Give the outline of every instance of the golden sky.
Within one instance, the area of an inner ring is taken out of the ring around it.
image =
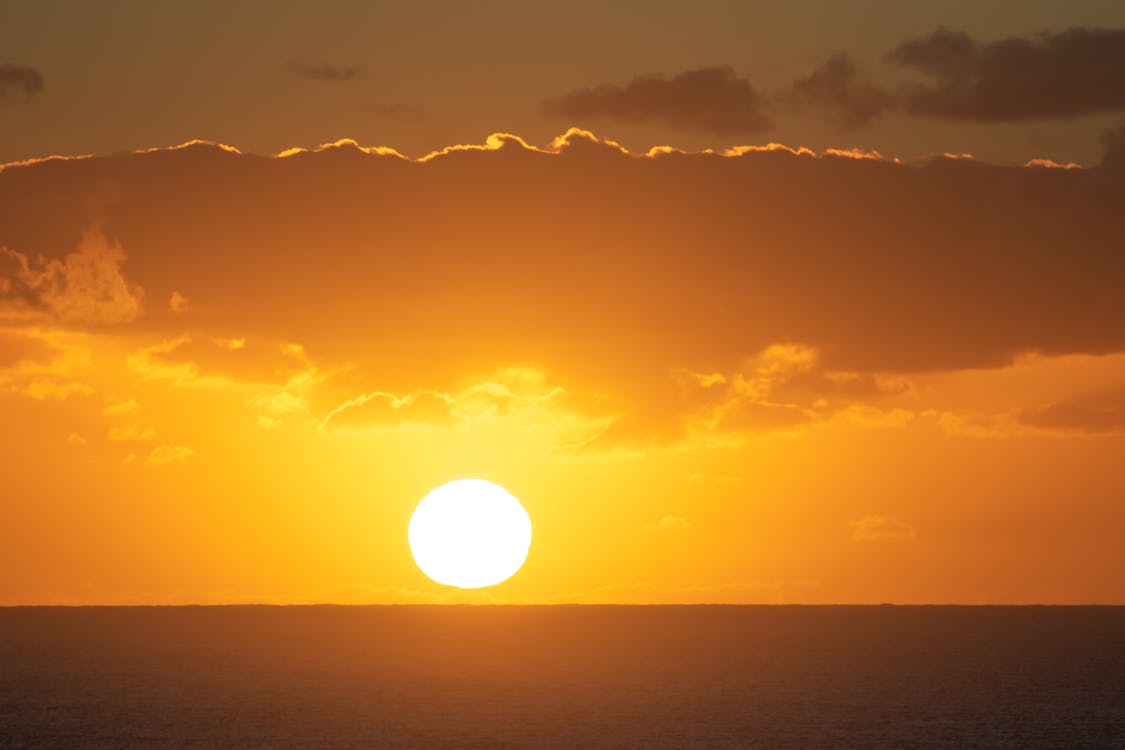
[[[322,15],[297,6],[237,6],[223,25],[205,2],[195,11],[117,2],[95,19],[86,5],[43,2],[6,7],[0,29],[0,195],[0,604],[302,602],[804,602],[1125,603],[1125,525],[1125,130],[1114,125],[1125,110],[1125,14],[1118,3],[943,4],[907,4],[911,12],[861,26],[836,23],[838,5],[805,3],[800,12],[748,5],[655,3],[639,24],[623,8],[516,18],[504,4],[452,20],[432,5],[328,3]],[[535,526],[525,569],[497,588],[466,593],[432,584],[412,563],[405,528],[414,506],[432,488],[457,477],[487,477],[521,499]]]

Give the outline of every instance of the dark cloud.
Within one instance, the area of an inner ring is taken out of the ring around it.
[[[315,64],[293,61],[287,61],[283,67],[286,72],[299,77],[315,81],[334,82],[344,82],[361,80],[367,78],[367,72],[357,66],[343,66],[325,62]]]
[[[734,156],[678,154],[635,157],[575,134],[554,154],[530,150],[511,137],[495,150],[461,149],[419,163],[352,147],[271,159],[198,146],[181,150],[38,164],[0,170],[0,243],[39,263],[15,273],[65,320],[100,311],[135,325],[156,325],[155,311],[139,311],[124,291],[141,286],[150,300],[167,300],[174,290],[191,299],[193,320],[228,337],[304,343],[314,361],[347,362],[388,374],[371,385],[398,394],[455,383],[467,372],[490,372],[504,362],[536,365],[567,383],[603,384],[626,401],[667,401],[670,371],[749,373],[739,363],[783,341],[818,351],[817,367],[845,389],[874,387],[857,374],[1001,366],[1021,352],[1100,353],[1125,350],[1125,257],[1119,252],[1125,224],[1119,201],[1125,186],[1116,171],[1029,169],[941,159],[916,165],[765,150]],[[110,185],[115,199],[105,210],[105,230],[129,256],[58,251],[59,232],[79,232],[87,220],[82,195],[104,194]],[[809,371],[748,394],[746,403],[810,405],[819,386],[801,384]],[[169,335],[181,334],[182,318],[168,314]]]
[[[1038,428],[1056,431],[1085,433],[1090,434],[1114,434],[1125,433],[1125,391],[1117,391],[1083,399],[1046,405],[1040,408],[1022,411],[1019,419],[1025,424]]]
[[[95,230],[86,231],[78,249],[60,259],[30,258],[25,254],[0,246],[0,320],[36,318],[69,324],[90,324],[123,323],[136,319],[141,314],[143,290],[125,280],[120,269],[125,257],[121,248]]]
[[[891,87],[874,83],[860,72],[846,53],[837,53],[809,76],[797,81],[778,99],[822,110],[845,127],[864,126],[886,111],[901,111],[914,115],[956,120],[992,122],[1054,119],[1125,110],[1125,30],[1074,28],[1029,38],[1011,37],[982,44],[966,33],[940,28],[926,36],[907,40],[886,53],[885,60],[928,79]]]
[[[0,67],[0,105],[16,101],[29,101],[40,93],[45,85],[45,80],[42,74],[33,67],[8,63],[2,63]]]
[[[745,79],[739,78],[730,67],[712,67],[684,72],[670,78],[653,75],[636,77],[625,85],[607,84],[577,90],[543,103],[544,110],[550,114],[581,122],[589,119],[602,118],[634,123],[660,121],[676,129],[708,132],[718,135],[734,135],[758,132],[770,128],[770,121],[763,112],[766,102]]]
[[[1119,169],[1125,169],[1125,118],[1102,135],[1103,154],[1102,165]]]
[[[809,76],[793,83],[793,98],[797,103],[823,110],[836,119],[842,127],[851,128],[867,125],[893,103],[893,97],[886,91],[862,79],[855,65],[846,53],[837,53]]]
[[[932,80],[906,87],[899,95],[899,105],[909,113],[951,119],[982,121],[1009,121],[1066,118],[1125,109],[1125,29],[1072,28],[1058,33],[1044,33],[1032,38],[1012,37],[980,44],[967,34],[940,28],[928,36],[905,41],[887,54],[887,60],[920,73]]]
[[[730,135],[758,132],[770,128],[769,109],[790,104],[818,110],[847,128],[864,126],[887,111],[901,111],[913,115],[955,120],[994,122],[1058,119],[1125,110],[1125,29],[1074,28],[1027,37],[1012,37],[981,43],[966,33],[940,27],[931,34],[902,42],[885,54],[886,61],[919,75],[923,79],[894,86],[877,83],[864,76],[847,53],[835,53],[813,72],[770,98],[761,95],[727,66],[685,72],[673,77],[641,76],[624,85],[607,84],[578,90],[543,103],[546,112],[580,122],[587,118],[603,118],[635,123],[660,120],[675,128]]]

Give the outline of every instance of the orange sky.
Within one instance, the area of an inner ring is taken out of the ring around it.
[[[218,93],[204,120],[102,122],[110,105],[91,109],[91,127],[57,127],[78,104],[61,47],[20,47],[21,58],[0,62],[0,128],[6,128],[0,203],[0,604],[303,602],[800,602],[1125,603],[1125,262],[1124,258],[1125,131],[1112,125],[1124,109],[1110,72],[1073,92],[1059,85],[1087,45],[1111,64],[1125,49],[1112,7],[1087,3],[1062,19],[1037,6],[1046,36],[964,15],[971,36],[938,30],[928,15],[813,46],[786,65],[814,69],[840,47],[933,73],[914,87],[828,65],[799,87],[765,65],[753,84],[736,60],[668,57],[659,77],[642,51],[631,75],[585,60],[580,81],[537,67],[552,89],[482,101],[436,128],[429,100],[377,140],[329,107],[298,130],[247,121],[239,106]],[[535,526],[526,568],[496,589],[464,593],[432,584],[412,563],[405,532],[412,509],[430,489],[458,477],[487,477],[520,497]],[[369,86],[379,67],[307,40],[286,57],[266,43],[277,77]],[[997,72],[1013,45],[1031,51],[1036,89]],[[484,121],[518,133],[441,149]],[[690,45],[735,49],[697,16]],[[1024,140],[1034,128],[1050,129],[1057,146],[1039,150]],[[322,147],[291,135],[359,136]],[[208,99],[189,85],[182,96],[200,106]],[[29,34],[41,20],[21,9]]]

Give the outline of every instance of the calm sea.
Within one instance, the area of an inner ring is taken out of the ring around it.
[[[0,748],[557,748],[634,747],[642,748],[1125,747],[1125,607],[566,607],[213,607],[0,609]]]

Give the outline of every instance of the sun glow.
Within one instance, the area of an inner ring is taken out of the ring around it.
[[[526,559],[531,541],[531,521],[526,511],[516,498],[495,483],[479,479],[464,479],[450,482],[431,491],[417,506],[409,523],[408,538],[413,557],[421,570],[435,582],[464,589],[476,589],[495,585],[508,579],[520,569]]]

